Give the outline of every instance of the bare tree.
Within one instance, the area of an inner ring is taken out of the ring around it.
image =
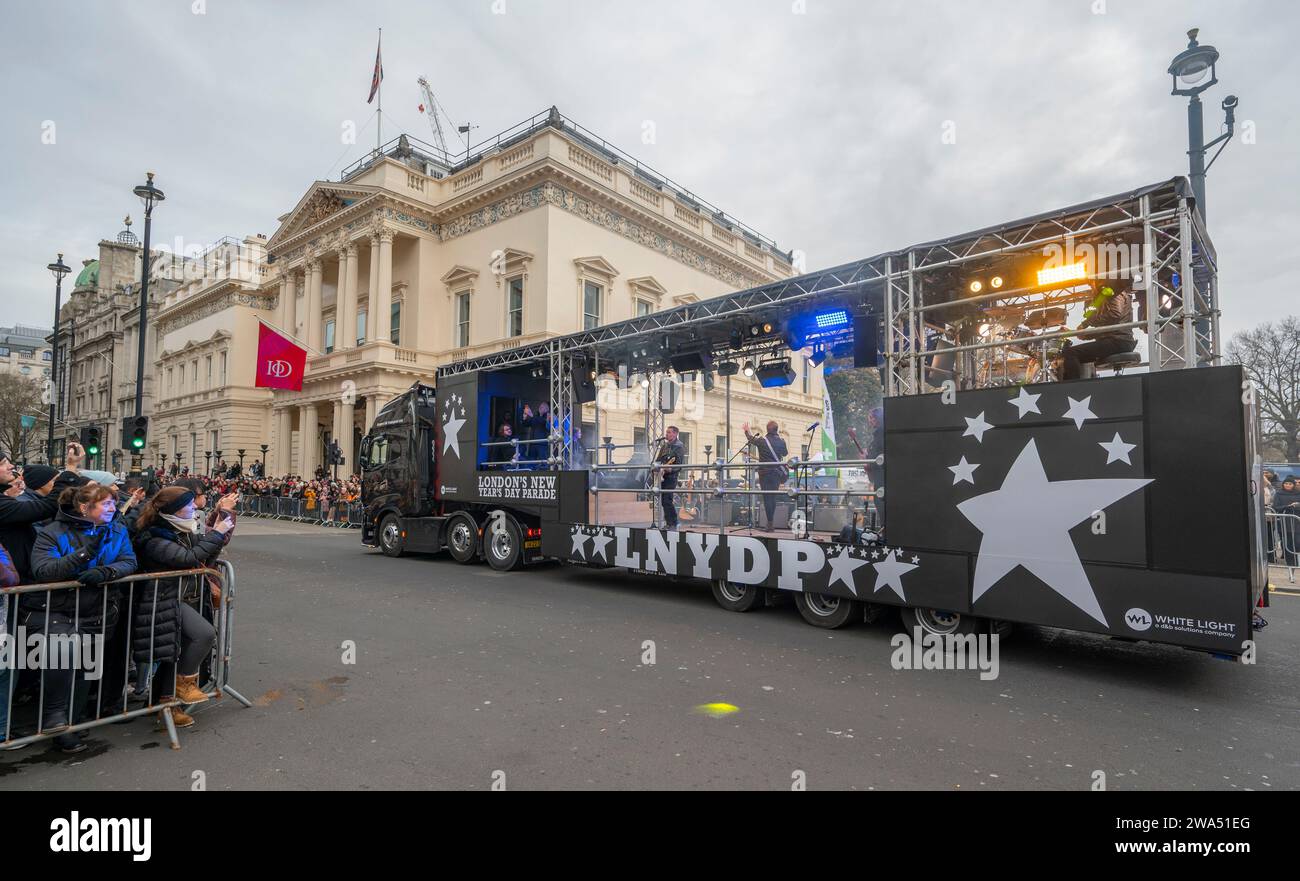
[[[22,460],[25,452],[28,457],[43,458],[37,451],[43,450],[47,423],[46,407],[42,402],[42,384],[28,377],[10,373],[0,373],[0,450],[5,452],[16,460]],[[23,415],[36,417],[36,424],[26,432],[27,450],[22,450],[23,434],[21,424]]]
[[[1288,462],[1300,461],[1300,317],[1290,315],[1276,324],[1266,323],[1251,330],[1236,333],[1229,344],[1228,355],[1232,362],[1242,365],[1255,386],[1255,395],[1265,440],[1276,443],[1284,452]]]

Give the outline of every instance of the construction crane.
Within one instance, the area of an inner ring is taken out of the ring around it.
[[[439,116],[439,106],[428,82],[424,76],[419,76],[418,81],[425,101],[420,106],[420,111],[428,114],[435,144],[446,156],[448,153],[447,148]]]

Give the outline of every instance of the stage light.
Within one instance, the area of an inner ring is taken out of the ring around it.
[[[739,365],[733,361],[720,362],[717,366],[717,371],[718,375],[726,377],[736,375],[739,371]]]
[[[1004,281],[1001,276],[993,276],[990,280],[990,286],[994,289],[1000,289],[1003,285]]]
[[[640,384],[643,389],[648,389],[650,385],[650,381],[648,377],[643,375],[640,380]]]
[[[744,364],[743,371],[744,375],[748,378],[752,378],[755,374],[755,368],[753,362],[748,361]]]
[[[1087,268],[1084,262],[1073,263],[1075,264],[1046,267],[1037,272],[1037,283],[1039,287],[1054,286],[1069,281],[1087,278]]]
[[[980,293],[983,287],[982,282],[978,280],[972,280],[968,286],[969,290],[972,294],[976,294]]]
[[[789,359],[781,359],[760,364],[757,370],[757,375],[760,385],[765,388],[789,386],[797,376],[790,364]]]
[[[771,334],[774,329],[774,325],[769,322],[764,322],[764,323],[752,325],[750,329],[751,336],[758,337],[756,336]]]
[[[830,311],[816,314],[814,318],[815,327],[819,330],[823,330],[846,326],[851,322],[847,310],[839,309]]]
[[[825,360],[828,354],[825,347],[820,346],[815,348],[809,359],[810,364],[815,367],[820,366]]]

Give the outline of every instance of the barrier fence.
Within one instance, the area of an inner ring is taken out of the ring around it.
[[[23,585],[0,591],[0,749],[14,749],[24,745],[146,715],[160,715],[173,749],[181,748],[172,712],[186,704],[177,697],[182,647],[180,618],[159,631],[159,613],[174,595],[197,612],[214,630],[210,649],[200,661],[197,687],[212,699],[228,695],[247,707],[252,703],[229,684],[233,649],[233,609],[236,587],[233,565],[223,560],[210,568],[136,574],[99,585],[83,585],[76,581]],[[175,639],[177,658],[164,660],[155,648]]]
[[[1289,581],[1294,584],[1296,569],[1300,567],[1300,515],[1268,511],[1266,515],[1269,535],[1268,556],[1270,564],[1287,568]]]
[[[357,502],[330,501],[323,503],[319,500],[270,496],[241,496],[235,511],[241,515],[314,523],[324,526],[343,528],[360,528],[363,522],[364,504]]]

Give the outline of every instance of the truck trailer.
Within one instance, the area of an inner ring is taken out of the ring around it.
[[[1184,178],[565,336],[453,362],[382,407],[362,444],[363,543],[388,555],[445,551],[458,562],[511,570],[542,561],[626,570],[706,583],[723,609],[745,612],[792,598],[803,619],[818,627],[840,627],[898,609],[906,626],[937,635],[1005,632],[1017,622],[1171,644],[1231,658],[1249,657],[1267,576],[1254,393],[1241,368],[1221,364],[1216,260]],[[728,396],[743,362],[776,388],[790,381],[789,359],[800,354],[829,369],[878,371],[884,391],[882,445],[847,457],[815,458],[806,444],[778,464],[788,478],[776,489],[761,488],[754,446],[739,437],[700,462],[657,465],[655,451],[601,433],[611,391],[633,391],[645,439],[659,439],[685,388]],[[1061,376],[1064,340],[1114,338],[1133,335],[1133,351],[1116,351],[1068,381]],[[664,475],[693,476],[694,517],[668,529],[662,515]],[[547,402],[539,436],[500,439],[495,429],[519,418],[524,402]],[[1098,323],[1089,312],[1118,291],[1133,303],[1126,320]],[[779,513],[767,521],[761,500],[775,495]],[[594,418],[595,437],[580,437],[586,412]],[[877,475],[865,487],[848,473]]]

